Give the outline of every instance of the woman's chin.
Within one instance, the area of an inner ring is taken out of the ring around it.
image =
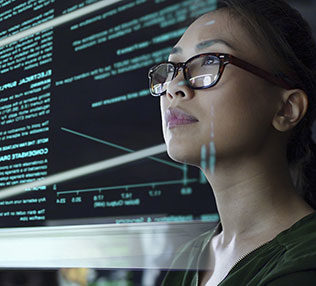
[[[175,147],[168,146],[167,151],[169,157],[173,160],[180,163],[185,164],[196,166],[199,166],[200,162],[200,153],[194,154],[196,152],[192,152],[192,150],[186,150],[182,147],[183,148],[179,148],[179,146]]]

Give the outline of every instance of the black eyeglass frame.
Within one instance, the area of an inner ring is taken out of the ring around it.
[[[274,75],[264,70],[245,61],[230,54],[220,53],[202,53],[204,54],[199,54],[192,57],[185,62],[174,63],[170,61],[162,62],[156,65],[149,70],[148,74],[150,87],[150,91],[153,96],[162,96],[167,92],[165,91],[160,94],[156,94],[152,92],[153,86],[151,76],[154,71],[162,64],[169,64],[173,65],[174,69],[174,73],[171,80],[173,80],[177,75],[180,69],[182,68],[185,81],[186,81],[189,87],[195,90],[208,89],[206,88],[214,87],[219,81],[222,75],[227,64],[232,64],[236,66],[260,77],[268,81],[285,89],[289,90],[293,88],[285,79],[280,77],[281,76]],[[217,77],[215,81],[209,85],[201,87],[195,87],[191,85],[187,75],[188,71],[187,65],[193,60],[200,57],[204,57],[206,56],[213,56],[219,58],[219,69]]]

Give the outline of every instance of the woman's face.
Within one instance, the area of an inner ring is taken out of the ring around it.
[[[273,127],[271,123],[280,99],[280,89],[272,85],[268,82],[248,72],[228,63],[220,80],[216,86],[202,90],[194,90],[185,85],[182,70],[168,86],[166,95],[161,96],[161,108],[163,133],[169,156],[176,161],[201,166],[201,151],[204,147],[208,157],[216,152],[216,163],[227,162],[255,155],[260,150],[270,134]],[[231,54],[269,71],[269,66],[264,59],[269,57],[253,42],[251,37],[237,20],[231,17],[227,11],[220,10],[205,15],[196,20],[187,30],[170,54],[169,61],[176,62],[184,62],[196,54],[212,52],[227,53]],[[184,112],[196,119],[189,124],[177,125],[168,124],[166,118],[173,114],[173,108]]]

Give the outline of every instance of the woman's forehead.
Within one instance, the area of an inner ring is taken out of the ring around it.
[[[179,41],[173,49],[170,55],[177,54],[181,55],[186,58],[193,55],[209,51],[215,51],[210,49],[212,47],[221,47],[217,52],[223,52],[230,53],[234,50],[233,45],[234,41],[229,30],[227,26],[227,21],[226,17],[222,17],[222,13],[210,13],[212,14],[207,14],[199,18],[194,22],[188,28]]]
[[[260,63],[264,62],[263,55],[258,49],[258,47],[253,40],[252,37],[240,20],[224,9],[220,9],[201,16],[191,24],[175,47],[178,52],[182,50],[185,58],[192,56],[192,55],[204,52],[219,52],[230,53],[236,56],[253,62],[254,63]],[[199,47],[205,49],[200,51],[199,52]]]
[[[195,41],[196,42],[201,42],[207,39],[220,39],[227,40],[227,42],[234,43],[236,42],[235,46],[239,44],[240,37],[244,38],[245,36],[242,28],[238,21],[233,18],[229,17],[229,13],[220,10],[218,11],[211,12],[202,16],[192,23],[183,36]]]

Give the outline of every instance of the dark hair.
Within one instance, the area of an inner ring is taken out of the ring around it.
[[[283,0],[218,0],[218,9],[225,8],[242,22],[253,37],[256,43],[270,52],[268,59],[271,63],[272,72],[286,79],[290,78],[294,88],[298,88],[304,90],[308,97],[309,105],[305,116],[293,130],[287,145],[287,158],[293,182],[295,187],[298,192],[310,206],[316,209],[316,184],[315,157],[316,151],[315,144],[312,137],[312,127],[316,117],[316,45],[312,35],[311,29],[307,22],[303,19],[300,13]]]

